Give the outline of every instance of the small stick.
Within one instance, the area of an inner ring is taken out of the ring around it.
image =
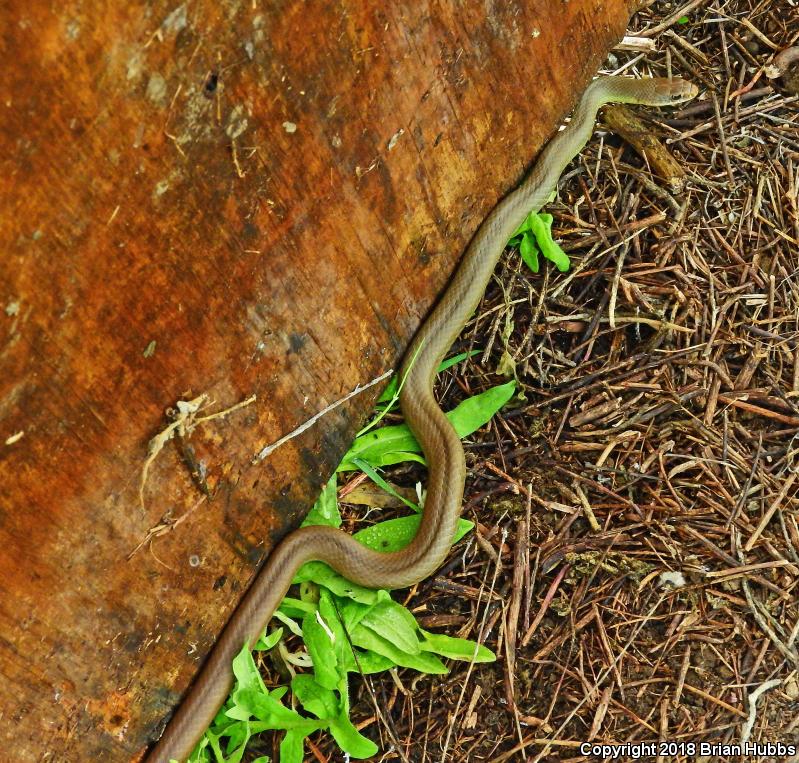
[[[734,188],[735,183],[735,179],[730,162],[727,146],[726,136],[724,130],[718,100],[715,93],[711,93],[717,130],[719,135],[726,171],[731,184]]]
[[[353,390],[324,408],[301,425],[296,428],[273,443],[265,447],[254,457],[252,462],[255,463],[262,461],[275,450],[288,441],[299,435],[311,427],[321,418],[353,397],[387,378],[393,374],[393,370],[389,370],[364,385],[357,385]]]
[[[653,133],[651,129],[630,109],[623,105],[615,104],[604,109],[604,122],[634,148],[650,165],[654,173],[666,180],[672,192],[680,193],[684,190],[686,182],[686,174],[683,168],[669,151]]]
[[[797,472],[791,472],[785,481],[779,493],[769,508],[744,546],[745,551],[750,551],[760,537],[763,532],[795,481],[797,476]]]
[[[783,679],[773,679],[763,683],[759,686],[747,696],[747,703],[749,707],[749,712],[748,717],[741,730],[741,747],[745,746],[749,739],[756,719],[757,701],[761,694],[783,684]]]

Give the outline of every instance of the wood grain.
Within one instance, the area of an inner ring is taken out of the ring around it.
[[[272,544],[302,518],[373,403],[377,386],[340,407],[259,463],[254,455],[332,402],[391,368],[451,272],[472,232],[499,197],[515,183],[625,27],[628,9],[622,0],[400,3],[214,1],[44,4],[10,0],[0,10],[0,50],[5,63],[0,126],[0,736],[5,756],[16,761],[136,759],[176,703]],[[205,500],[175,439],[152,462],[141,508],[138,486],[150,440],[169,424],[165,410],[202,394],[208,395],[202,416],[257,396],[251,405],[196,426],[186,440],[214,498]]]

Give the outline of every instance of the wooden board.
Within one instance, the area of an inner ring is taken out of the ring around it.
[[[624,29],[628,10],[623,0],[397,3],[243,1],[38,3],[9,0],[0,11],[0,49],[4,66],[0,129],[0,737],[7,760],[126,760],[139,757],[176,703],[272,544],[303,517],[373,403],[379,385],[353,398],[262,461],[256,454],[328,405],[393,368],[483,216],[522,173]],[[151,460],[142,503],[139,492],[150,441],[169,425],[165,410],[203,395],[202,417],[256,398],[226,415],[197,423],[186,438],[193,460],[171,439]],[[190,463],[203,470],[212,501],[192,478]]]

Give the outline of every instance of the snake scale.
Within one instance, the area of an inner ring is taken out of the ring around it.
[[[433,380],[437,367],[478,304],[506,244],[529,212],[539,210],[547,201],[567,163],[584,147],[592,132],[597,110],[606,103],[615,102],[662,106],[688,101],[698,93],[694,85],[682,79],[603,77],[593,81],[579,101],[567,126],[550,140],[521,184],[498,204],[479,227],[446,291],[418,332],[405,357],[402,371],[405,381],[399,400],[406,420],[423,449],[428,465],[427,495],[418,532],[412,542],[400,552],[382,553],[367,549],[341,530],[323,526],[301,528],[288,535],[269,557],[221,635],[190,690],[147,759],[148,763],[168,763],[172,759],[185,761],[227,697],[232,684],[231,661],[245,643],[253,646],[287,591],[298,568],[309,560],[323,561],[350,580],[366,587],[394,589],[409,586],[428,576],[441,564],[450,549],[461,507],[466,469],[461,441],[433,397]]]

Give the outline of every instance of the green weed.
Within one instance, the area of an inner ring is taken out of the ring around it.
[[[299,570],[293,582],[301,584],[301,598],[285,597],[274,618],[283,624],[265,635],[254,648],[263,652],[278,646],[285,628],[303,639],[312,670],[294,675],[289,686],[267,689],[249,650],[245,646],[233,662],[235,682],[233,690],[190,759],[190,763],[239,763],[251,738],[266,730],[284,731],[280,746],[280,763],[302,763],[305,737],[322,730],[328,731],[346,754],[358,760],[374,756],[379,748],[355,728],[349,718],[348,674],[371,674],[402,666],[435,675],[449,672],[441,658],[481,663],[495,661],[495,655],[479,643],[424,631],[407,609],[391,599],[388,592],[355,585],[321,562],[309,562]],[[379,522],[353,534],[363,545],[384,552],[401,550],[413,539],[420,521],[420,507],[400,495],[378,472],[383,467],[407,461],[425,463],[421,448],[406,424],[377,427],[385,415],[396,407],[402,381],[395,377],[380,397],[376,416],[358,435],[336,472],[363,470],[375,484],[407,505],[412,514]],[[552,238],[550,214],[530,213],[508,244],[518,246],[523,259],[533,272],[539,272],[539,254],[552,261],[561,272],[569,269],[569,258]],[[514,380],[467,399],[446,414],[461,439],[487,423],[515,393]],[[342,522],[337,501],[337,476],[333,475],[303,524],[339,526]],[[460,518],[454,542],[458,541],[473,528],[473,522]],[[440,371],[468,357],[476,351],[455,356],[442,364]],[[290,689],[293,706],[284,703]],[[264,755],[254,763],[270,763]]]
[[[280,642],[285,628],[302,638],[313,668],[310,672],[296,674],[289,685],[269,690],[263,683],[250,650],[244,648],[234,660],[234,689],[190,759],[190,763],[239,763],[251,737],[267,730],[284,731],[280,746],[280,763],[302,763],[305,737],[322,730],[328,731],[343,751],[356,759],[370,758],[378,752],[375,744],[356,730],[349,718],[348,674],[370,674],[402,666],[435,675],[449,672],[443,659],[489,662],[496,658],[490,650],[472,641],[431,633],[421,628],[411,613],[382,590],[374,590],[355,585],[321,562],[309,562],[299,570],[293,582],[301,584],[301,598],[286,597],[274,617],[283,624],[260,640],[255,650],[270,650]],[[413,513],[376,523],[353,535],[363,545],[383,552],[400,550],[414,538],[420,519],[420,507],[400,496],[380,475],[379,468],[409,460],[424,463],[420,446],[405,424],[372,428],[371,423],[357,436],[336,472],[361,470],[386,491],[403,501]],[[459,435],[464,438],[483,426],[514,394],[515,382],[508,382],[465,400],[446,415]],[[303,524],[340,526],[341,518],[337,501],[337,476],[333,475]],[[399,385],[390,386],[382,396],[378,419],[396,404]],[[474,523],[460,519],[454,543],[471,530]],[[290,689],[297,710],[283,703]],[[467,357],[461,354],[441,365],[445,368]],[[268,763],[262,756],[257,763]]]

